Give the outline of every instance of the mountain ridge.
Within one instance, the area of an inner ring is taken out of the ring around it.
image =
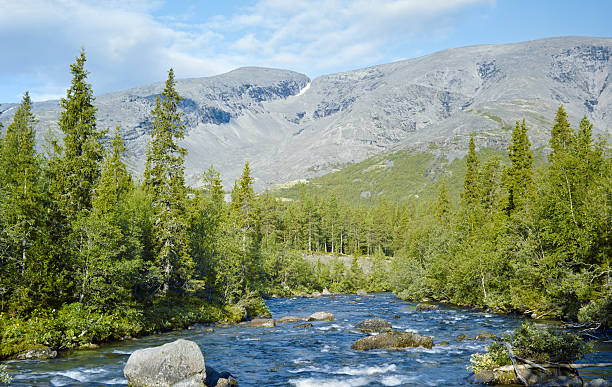
[[[288,70],[253,67],[242,67],[217,76],[177,80],[177,90],[185,99],[181,106],[187,129],[184,144],[187,148],[186,171],[188,183],[198,185],[198,175],[212,163],[220,170],[227,186],[231,186],[246,160],[250,161],[258,190],[265,189],[279,183],[322,175],[343,165],[358,162],[383,151],[405,149],[431,152],[450,161],[465,154],[470,133],[475,132],[478,146],[505,149],[513,122],[526,117],[533,146],[545,146],[555,111],[563,103],[574,125],[585,113],[594,122],[596,131],[609,138],[611,133],[612,103],[612,38],[570,37],[555,37],[500,45],[478,45],[447,49],[424,56],[313,78]],[[150,131],[150,110],[164,82],[150,84],[97,96],[98,126],[104,128],[119,125],[128,149],[128,164],[137,173],[141,173]],[[38,127],[39,138],[47,127],[56,128],[59,101],[34,103],[34,112],[40,120]],[[0,121],[6,123],[11,117],[10,104],[1,104]]]

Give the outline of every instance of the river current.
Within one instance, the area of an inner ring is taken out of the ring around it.
[[[128,384],[123,375],[123,368],[130,354],[136,349],[160,345],[181,338],[192,340],[199,344],[207,365],[219,371],[230,371],[238,380],[241,386],[339,386],[451,386],[470,385],[467,367],[471,353],[482,352],[490,341],[455,341],[459,334],[474,336],[480,333],[494,333],[498,336],[519,326],[521,320],[517,317],[442,306],[439,310],[415,311],[415,305],[401,300],[391,294],[383,293],[367,297],[352,295],[325,296],[318,298],[291,298],[271,299],[266,302],[275,319],[289,315],[307,316],[318,311],[329,311],[335,315],[335,322],[313,322],[313,328],[293,328],[295,323],[284,324],[271,328],[255,328],[238,325],[225,326],[196,326],[190,329],[149,336],[134,340],[103,345],[98,349],[73,352],[48,361],[12,361],[8,363],[14,386],[115,386]],[[436,346],[432,349],[416,348],[397,350],[354,351],[349,348],[353,342],[366,335],[354,330],[354,325],[362,320],[373,317],[386,319],[396,330],[413,332],[433,337],[435,342],[448,341],[448,345]],[[612,362],[612,342],[597,342],[596,351],[580,361],[585,363]],[[612,380],[612,369],[594,368],[580,371],[585,379],[602,378]]]

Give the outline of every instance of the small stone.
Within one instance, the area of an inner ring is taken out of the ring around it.
[[[396,314],[392,317],[395,319],[399,319],[402,317],[398,314]]]
[[[438,346],[449,345],[450,343],[446,341],[442,341],[434,344],[436,345],[434,346]]]
[[[313,326],[312,323],[301,323],[303,324],[298,324],[292,327],[295,328],[311,328]]]
[[[274,319],[257,318],[252,320],[248,323],[249,328],[250,327],[264,327],[268,328],[277,326]]]
[[[43,347],[31,349],[22,353],[18,354],[15,358],[19,360],[42,360],[55,358],[57,355],[57,351],[50,347]]]
[[[312,313],[314,314],[310,315],[307,321],[334,321],[334,316],[332,313],[324,311],[319,311],[321,312]]]
[[[308,319],[304,317],[294,316],[285,316],[276,320],[276,323],[279,324],[292,323],[296,322],[305,321]]]
[[[416,311],[436,310],[439,309],[439,306],[430,304],[426,304],[422,303],[416,306]]]
[[[495,338],[497,336],[493,333],[488,333],[482,333],[478,334],[475,338],[475,340],[483,340]]]

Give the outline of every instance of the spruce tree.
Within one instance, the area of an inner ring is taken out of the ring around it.
[[[43,232],[42,211],[42,195],[39,183],[40,163],[35,150],[35,118],[31,111],[32,104],[27,91],[14,116],[12,123],[7,127],[6,134],[2,139],[2,146],[0,150],[0,169],[2,176],[0,190],[0,213],[2,249],[1,253],[6,259],[4,269],[15,270],[12,275],[5,278],[13,282],[11,286],[24,281],[29,274],[33,259],[30,255],[31,250],[37,241],[39,234]]]
[[[557,111],[554,124],[551,132],[550,145],[552,150],[549,156],[549,161],[553,162],[556,157],[560,157],[570,146],[573,140],[574,134],[567,118],[567,114],[562,104],[560,105]]]
[[[463,189],[462,198],[465,209],[469,209],[475,206],[479,199],[478,176],[480,162],[476,154],[474,135],[471,133],[469,144],[469,148],[466,160],[466,172]]]
[[[506,211],[510,213],[516,209],[522,208],[530,199],[533,188],[533,172],[532,168],[533,162],[533,156],[530,149],[531,145],[527,133],[528,130],[524,118],[521,125],[517,120],[512,136],[512,142],[508,149],[511,165],[506,171],[506,184],[508,195],[506,207]]]
[[[119,133],[119,127],[117,127],[111,143],[111,148],[104,161],[100,179],[100,183],[96,190],[96,194],[93,205],[99,211],[106,213],[115,210],[121,199],[127,192],[133,188],[133,181],[122,158],[125,151],[125,145]]]
[[[73,76],[71,85],[67,92],[67,96],[61,100],[62,111],[58,123],[59,127],[63,133],[63,147],[55,143],[55,149],[58,156],[51,160],[51,166],[54,176],[53,187],[59,207],[64,215],[71,221],[75,219],[84,211],[90,210],[92,205],[93,191],[99,179],[101,170],[100,165],[104,156],[104,152],[101,141],[104,132],[97,129],[95,116],[97,109],[93,106],[94,98],[91,86],[87,81],[88,72],[84,68],[86,60],[83,49],[74,64],[70,65]]]
[[[446,221],[450,213],[450,199],[449,199],[445,183],[443,181],[440,186],[440,190],[436,201],[435,208],[435,213],[438,220],[442,222]]]
[[[170,290],[181,292],[193,267],[193,262],[190,256],[190,249],[186,211],[186,198],[187,192],[184,180],[184,158],[187,150],[178,144],[178,140],[184,139],[185,127],[181,120],[181,114],[178,109],[179,105],[182,100],[175,88],[174,72],[170,68],[163,92],[156,100],[156,105],[152,112],[153,116],[153,127],[147,151],[147,158],[144,176],[147,189],[151,195],[155,213],[153,222],[156,251],[155,261],[163,274],[162,292],[166,294]]]

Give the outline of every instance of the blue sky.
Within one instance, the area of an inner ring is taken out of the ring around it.
[[[124,0],[0,0],[0,102],[17,102],[27,89],[36,101],[64,96],[70,81],[69,67],[82,46],[86,49],[90,79],[96,95],[165,79],[168,68],[173,67],[178,78],[216,75],[241,66],[261,66],[283,68],[305,73],[310,77],[420,56],[448,48],[480,44],[517,42],[547,37],[570,35],[612,37],[612,1],[448,0],[254,0],[250,1]]]

